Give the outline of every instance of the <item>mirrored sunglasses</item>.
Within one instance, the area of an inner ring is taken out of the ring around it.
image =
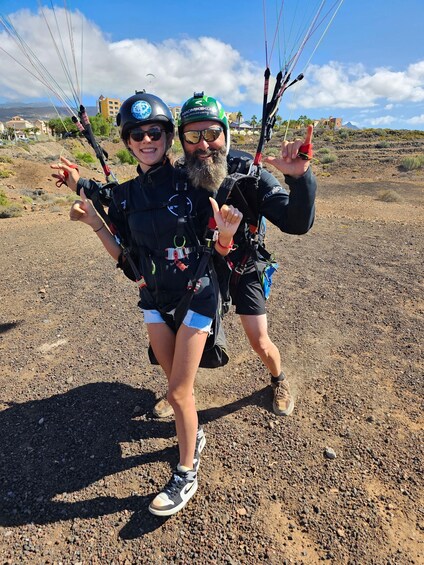
[[[158,127],[154,127],[147,130],[138,129],[134,129],[130,131],[130,136],[133,141],[139,142],[143,140],[146,135],[153,141],[158,141],[161,137],[164,130]]]
[[[195,144],[199,143],[202,138],[208,143],[216,141],[220,135],[222,133],[223,129],[219,127],[211,127],[201,130],[190,130],[183,133],[183,137],[186,142],[190,144]]]

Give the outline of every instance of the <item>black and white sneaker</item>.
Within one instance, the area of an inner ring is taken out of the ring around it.
[[[159,516],[169,516],[174,514],[184,507],[189,500],[196,492],[198,487],[197,474],[194,470],[182,471],[179,465],[173,473],[172,478],[162,491],[156,496],[149,506],[149,511],[153,514]]]
[[[206,440],[203,428],[200,427],[197,432],[196,439],[196,443],[193,464],[193,470],[197,473],[198,470],[200,465],[200,455],[202,451],[206,444]]]

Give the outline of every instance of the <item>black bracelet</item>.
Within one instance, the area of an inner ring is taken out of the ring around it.
[[[93,230],[95,234],[96,233],[99,232],[104,226],[104,224],[102,224],[102,226],[96,230]]]

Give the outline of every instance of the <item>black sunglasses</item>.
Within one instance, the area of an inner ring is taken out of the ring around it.
[[[131,130],[129,134],[132,140],[138,142],[142,141],[147,134],[151,141],[158,141],[161,137],[164,130],[158,127],[154,127],[147,130],[135,129]]]
[[[224,130],[220,127],[211,127],[201,130],[190,130],[182,133],[185,141],[190,144],[195,144],[199,143],[202,138],[208,143],[216,141],[222,132]]]

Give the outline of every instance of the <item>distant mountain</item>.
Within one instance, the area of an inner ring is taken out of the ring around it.
[[[56,107],[57,111],[53,106],[46,105],[46,103],[5,103],[0,105],[0,121],[3,123],[11,119],[15,116],[19,116],[29,121],[33,121],[39,119],[46,121],[57,117],[57,113],[58,111],[61,117],[69,117],[69,113],[67,109],[63,107]],[[97,107],[92,107],[88,106],[86,109],[89,116],[95,116],[98,112]]]
[[[354,125],[350,122],[346,122],[348,123],[342,124],[342,128],[353,129],[359,129],[358,127]]]

